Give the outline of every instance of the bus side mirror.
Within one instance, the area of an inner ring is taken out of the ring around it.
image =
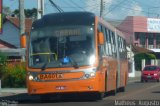
[[[26,48],[27,46],[27,39],[25,34],[24,34],[20,36],[20,44],[21,48]]]
[[[99,44],[102,45],[104,45],[104,36],[102,32],[99,32],[98,35]]]

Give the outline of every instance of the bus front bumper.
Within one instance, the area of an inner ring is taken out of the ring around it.
[[[96,78],[91,78],[89,79],[78,80],[72,81],[65,81],[61,82],[63,81],[55,82],[40,82],[28,81],[28,93],[32,95],[33,94],[42,94],[59,93],[67,93],[84,92],[103,92],[103,88],[99,80],[96,80]]]

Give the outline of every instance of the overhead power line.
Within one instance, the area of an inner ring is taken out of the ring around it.
[[[70,0],[73,4],[84,11],[87,11],[82,7],[80,6],[72,0]]]
[[[105,12],[104,17],[106,15],[118,7],[120,6],[118,5],[120,5],[126,1],[127,0],[124,0],[122,1],[116,5],[106,13]]]
[[[62,9],[51,0],[48,1],[52,4],[53,8],[54,6],[60,13],[65,11],[62,10]]]

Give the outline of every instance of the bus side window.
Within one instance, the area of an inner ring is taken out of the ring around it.
[[[113,35],[113,41],[114,51],[114,55],[116,58],[117,54],[116,56],[117,51],[116,46],[116,41],[115,36],[116,36],[114,32]]]
[[[124,50],[125,54],[124,52],[124,58],[127,59],[127,55],[126,42],[124,38]]]
[[[108,37],[109,37],[107,32],[107,28],[105,28],[105,38],[106,42],[105,42],[106,54],[109,55],[109,51],[108,40],[109,40]]]
[[[105,40],[104,49],[105,55],[106,55],[110,54],[108,52],[108,46],[106,37],[107,37],[106,29],[103,25],[102,27],[102,31],[104,35]]]
[[[122,53],[123,51],[122,55],[123,53],[123,58],[126,59],[126,56],[124,56],[128,54],[126,54],[126,50],[125,41],[123,37],[122,39]]]
[[[110,32],[111,37],[110,35],[111,39],[111,44],[112,54],[115,58],[115,55],[116,57],[115,50],[114,37],[116,35],[111,31]]]
[[[105,55],[104,45],[99,45],[99,52],[100,58],[103,58],[101,57]],[[98,24],[98,32],[97,30],[98,34],[100,32],[102,32],[102,25]]]
[[[112,56],[112,52],[111,43],[111,37],[110,30],[107,30],[108,40],[107,39],[108,43],[107,41],[109,50],[109,55]]]
[[[123,44],[122,39],[119,35],[118,40],[119,44],[118,42],[119,46],[119,48],[120,58],[123,58],[123,52],[122,45],[123,47],[122,42]]]

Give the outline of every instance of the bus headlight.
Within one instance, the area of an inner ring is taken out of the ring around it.
[[[27,73],[28,77],[28,80],[33,81],[38,81],[37,74],[34,72],[29,72]]]
[[[89,69],[91,70],[86,70],[85,73],[84,77],[87,78],[91,78],[96,76],[96,69]]]
[[[89,64],[92,65],[94,64],[96,59],[94,55],[91,55],[89,59]]]
[[[95,77],[96,73],[95,75],[95,72],[91,72],[90,75],[91,77]]]
[[[85,78],[88,78],[95,77],[96,73],[94,72],[89,72],[91,73],[86,73],[85,76]]]
[[[28,76],[29,80],[33,80],[35,78],[31,75]]]
[[[89,74],[85,74],[85,78],[90,78],[90,75]]]

